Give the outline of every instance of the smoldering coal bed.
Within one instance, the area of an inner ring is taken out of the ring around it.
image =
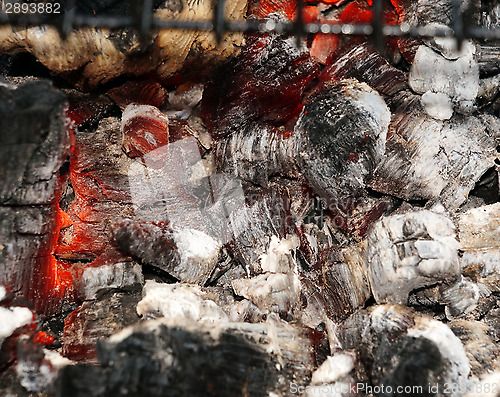
[[[327,0],[300,4],[287,0],[225,1],[223,20],[211,1],[148,2],[153,8],[152,27],[174,21],[181,27],[199,27],[200,21],[212,19],[220,37],[207,30],[153,30],[135,29],[132,2],[77,1],[63,18],[66,36],[58,35],[57,20],[45,18],[46,26],[0,26],[0,177],[0,394],[8,396],[421,396],[500,396],[500,309],[499,96],[500,88],[499,1],[392,0],[383,7],[368,0]],[[374,19],[402,35],[387,37],[384,48],[364,35],[331,34],[341,22],[345,33],[366,33]],[[458,48],[454,39],[416,35],[459,27],[457,13],[463,17],[465,38]],[[250,32],[221,31],[246,18]],[[302,33],[299,37],[282,32],[258,32],[258,26]],[[489,31],[488,37],[479,37],[472,24]],[[120,28],[99,27],[103,23],[124,23]],[[301,21],[311,30],[296,31]],[[79,28],[67,31],[68,20]]]

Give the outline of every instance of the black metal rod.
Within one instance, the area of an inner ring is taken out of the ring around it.
[[[214,17],[214,30],[216,35],[216,39],[219,44],[223,36],[227,29],[225,17],[225,0],[216,0],[216,3]]]
[[[304,29],[303,15],[303,11],[304,7],[303,0],[297,0],[296,15],[296,19],[294,23],[293,34],[294,32],[297,42],[297,47],[301,46],[301,42],[305,32]]]
[[[464,37],[463,20],[461,10],[461,6],[462,0],[452,0],[451,4],[452,8],[452,25],[457,45],[457,49],[460,50],[461,48]]]
[[[373,6],[374,8],[372,25],[373,23],[373,38],[374,46],[379,52],[383,52],[384,48],[385,40],[383,29],[384,22],[383,18],[384,18],[383,14],[385,7],[385,0],[373,0]]]
[[[151,31],[152,26],[153,14],[153,0],[144,0],[141,16],[140,26],[139,33],[142,38],[146,38]]]
[[[75,15],[75,0],[68,0],[67,5],[67,10],[64,14],[60,32],[62,37],[65,38],[70,34],[73,29],[73,23]]]
[[[73,29],[81,27],[97,27],[113,29],[120,28],[136,28],[137,23],[135,18],[127,16],[102,15],[98,16],[75,14],[71,25]],[[260,21],[226,21],[224,32],[230,31],[235,32],[272,32],[293,34],[296,28],[296,22],[281,22],[262,20]],[[410,27],[406,25],[381,25],[382,36],[407,37],[457,37],[457,33],[456,28],[420,27]],[[304,33],[316,33],[354,35],[371,35],[375,32],[372,24],[335,24],[313,23],[302,23]],[[206,20],[195,21],[165,20],[152,17],[150,28],[188,30],[215,31],[214,21]],[[19,27],[25,27],[45,25],[57,25],[52,21],[47,21],[45,17],[38,15],[15,15],[0,13],[0,25],[11,25]],[[462,30],[462,38],[480,38],[492,40],[500,40],[500,29],[489,29],[479,26],[469,26]]]

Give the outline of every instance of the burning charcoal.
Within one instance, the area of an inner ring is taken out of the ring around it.
[[[374,296],[377,302],[406,303],[410,292],[416,289],[438,283],[456,281],[460,274],[457,251],[460,245],[455,239],[455,233],[454,226],[451,220],[445,216],[424,210],[385,217],[375,224],[368,234],[368,255],[369,273]]]
[[[303,386],[309,381],[313,367],[313,346],[306,330],[273,319],[261,324],[231,323],[201,323],[179,318],[150,320],[140,325],[128,328],[98,345],[99,366],[89,366],[79,365],[66,367],[61,373],[58,395],[89,396],[103,396],[119,394],[158,396],[207,396],[266,395],[272,393],[288,396],[292,382],[298,386]],[[89,390],[88,383],[96,386]]]
[[[372,189],[407,200],[418,199],[430,199],[439,200],[449,208],[457,208],[466,201],[467,196],[481,176],[493,165],[495,143],[487,134],[485,124],[475,117],[471,116],[467,117],[457,116],[446,122],[436,120],[425,114],[419,97],[406,93],[394,98],[395,113],[390,124],[390,137],[387,142],[387,150],[384,158],[378,165],[369,184]]]
[[[81,91],[71,89],[64,91],[68,97],[69,104],[67,112],[67,115],[73,124],[69,127],[74,130],[77,127],[87,124],[93,124],[101,120],[105,114],[109,112],[113,104],[110,99],[102,95],[99,96],[81,92]]]
[[[263,312],[269,311],[277,313],[286,318],[297,313],[297,305],[299,301],[300,287],[298,276],[297,265],[294,255],[294,251],[299,245],[299,240],[297,236],[290,234],[287,238],[279,240],[276,236],[272,236],[267,253],[260,255],[260,264],[261,268],[264,273],[251,278],[245,278],[233,280],[231,284],[236,295],[245,297],[253,303]]]
[[[274,34],[248,36],[246,46],[236,61],[218,72],[213,81],[209,82],[205,87],[202,104],[202,114],[209,131],[214,138],[221,138],[241,129],[247,124],[255,121],[270,122],[274,124],[284,122],[299,112],[302,96],[307,86],[319,72],[319,66],[316,62],[309,59],[309,52],[304,45],[298,47],[295,37],[286,37]],[[270,20],[280,19],[275,16]]]
[[[500,237],[499,233],[500,211],[500,204],[496,203],[470,210],[460,215],[459,224],[459,235],[463,253],[461,261],[462,272],[473,280],[485,285],[492,291],[500,292]]]
[[[390,113],[383,99],[373,90],[366,85],[355,80],[344,80],[335,84],[327,86],[309,99],[296,125],[295,130],[300,167],[309,183],[325,201],[330,209],[338,208],[351,198],[361,196],[365,187],[365,182],[384,154],[387,129],[390,119]]]
[[[73,312],[66,318],[62,340],[62,352],[65,357],[75,360],[92,362],[96,360],[96,345],[97,341],[108,337],[117,331],[129,325],[139,322],[140,319],[136,313],[135,308],[140,299],[140,289],[136,288],[130,288],[127,290],[111,290],[103,293],[94,300],[84,302],[82,306]]]
[[[366,390],[358,388],[358,392],[369,393],[368,387],[384,385],[385,390],[409,386],[415,395],[427,393],[437,396],[446,396],[445,387],[452,384],[462,388],[466,388],[470,369],[469,363],[461,342],[445,324],[426,316],[418,314],[403,306],[391,305],[381,305],[357,312],[339,326],[337,335],[343,349],[354,349],[365,372],[367,379],[357,379]],[[434,386],[433,392],[429,393],[429,386]]]
[[[12,90],[5,87],[0,89],[0,183],[0,282],[19,297],[23,297],[34,304],[35,310],[47,314],[57,310],[64,287],[58,285],[56,273],[56,261],[53,255],[59,229],[59,206],[61,185],[64,179],[62,167],[70,151],[71,140],[65,124],[64,111],[66,100],[63,94],[55,90],[45,81],[27,83]]]
[[[172,228],[167,225],[134,221],[130,220],[122,220],[113,225],[114,238],[122,250],[148,264],[156,266],[182,281],[202,285],[206,283],[217,263],[221,247],[221,243],[209,235],[199,230],[186,228]]]
[[[415,92],[423,94],[427,92],[443,94],[449,97],[459,108],[461,112],[470,113],[477,96],[479,88],[479,68],[473,56],[475,49],[471,42],[465,42],[462,50],[463,54],[459,56],[454,60],[447,59],[426,46],[422,46],[417,50],[414,61],[411,67],[409,78],[409,85]]]
[[[270,177],[276,174],[291,176],[296,175],[296,171],[293,135],[270,125],[255,123],[249,123],[240,130],[218,141],[216,147],[216,157],[218,169],[223,172],[234,175],[244,180],[267,187]]]
[[[128,81],[118,87],[112,88],[106,94],[113,99],[113,101],[123,109],[132,104],[141,105],[148,105],[154,107],[160,108],[167,102],[168,94],[167,90],[159,83],[152,80],[141,79],[133,81]]]
[[[110,117],[101,121],[95,132],[77,132],[74,152],[71,159],[70,172],[71,185],[74,192],[74,198],[66,211],[71,221],[69,226],[62,230],[56,252],[57,257],[67,259],[94,259],[107,250],[114,248],[112,244],[111,225],[118,217],[133,217],[133,209],[128,175],[132,160],[125,155],[121,148],[120,124],[118,120]]]
[[[468,358],[471,368],[471,375],[478,378],[499,369],[498,360],[500,356],[500,350],[496,342],[492,337],[486,324],[478,321],[454,320],[448,324],[453,333],[461,340]]]
[[[141,157],[159,148],[167,145],[169,141],[169,119],[160,111],[156,107],[148,105],[137,105],[133,104],[127,106],[123,112],[121,123],[121,130],[123,135],[122,148],[127,155],[132,158]]]
[[[130,259],[122,256],[115,251],[106,251],[93,261],[90,265],[84,266],[78,269],[79,275],[75,281],[75,285],[80,298],[85,300],[96,299],[98,292],[104,289],[121,288],[138,284],[142,285],[144,282],[141,266]]]
[[[356,358],[353,353],[338,353],[328,357],[312,375],[311,384],[307,389],[305,396],[308,397],[331,395],[339,396],[340,397],[358,395],[353,392],[354,379],[350,375],[354,368]]]
[[[308,272],[302,272],[301,277],[303,312],[303,322],[309,326],[314,327],[318,326],[310,321],[320,322],[325,320],[325,315],[336,322],[344,320],[358,309],[364,306],[365,302],[372,296],[364,258],[366,248],[362,245],[342,249],[331,248],[322,252],[318,263]]]
[[[362,44],[351,46],[348,50],[344,50],[344,54],[336,56],[320,76],[320,81],[330,81],[351,78],[357,79],[361,82],[364,82],[382,94],[392,96],[397,92],[407,88],[407,77],[403,72],[390,65],[381,55],[367,44],[362,42]]]
[[[151,319],[160,317],[173,318],[177,317],[190,319],[195,321],[199,321],[218,322],[216,321],[228,322],[228,316],[217,303],[209,298],[209,294],[197,285],[181,284],[160,284],[150,280],[146,282],[143,291],[143,299],[137,304],[137,313],[145,319]]]
[[[41,63],[54,72],[61,73],[76,72],[72,76],[78,75],[80,82],[93,87],[123,74],[138,75],[154,72],[161,76],[170,77],[186,65],[196,63],[210,66],[237,54],[245,41],[241,33],[227,34],[221,44],[217,45],[215,36],[209,32],[189,32],[181,30],[163,30],[150,35],[142,41],[131,28],[118,31],[114,29],[81,28],[69,33],[66,38],[62,38],[54,27],[38,26],[27,28],[15,28],[7,25],[0,30],[0,52],[12,52],[21,50],[30,51]],[[189,0],[174,4],[164,4],[154,10],[154,17],[161,19],[174,19],[192,21],[212,18],[214,13],[213,2],[204,0],[200,1]],[[242,20],[246,12],[247,0],[239,0],[226,5],[225,15],[228,20]]]
[[[229,245],[234,257],[244,266],[249,275],[254,275],[261,274],[263,270],[260,260],[261,256],[267,253],[272,236],[282,239],[288,234],[290,223],[290,215],[288,205],[288,199],[284,193],[276,190],[272,190],[263,193],[258,197],[253,204],[231,212],[228,218],[228,226],[229,232],[232,238]]]

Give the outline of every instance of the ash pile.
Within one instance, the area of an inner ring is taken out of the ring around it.
[[[81,28],[62,39],[54,27],[0,27],[0,179],[0,394],[12,396],[458,396],[500,396],[500,187],[500,42],[484,39],[457,41],[447,38],[388,38],[383,52],[374,49],[368,37],[313,34],[298,38],[276,33],[226,33],[219,42],[214,32],[159,31],[144,37],[126,29]],[[449,0],[391,0],[383,13],[384,23],[436,28],[450,26],[454,8]],[[371,0],[327,0],[305,4],[302,20],[323,23],[370,23],[374,14]],[[266,19],[269,24],[297,20],[297,4],[290,0],[235,1],[225,7],[228,20]],[[211,1],[154,2],[156,17],[188,20],[214,15]],[[461,3],[466,23],[500,29],[500,2],[472,0]],[[127,13],[117,1],[88,2],[97,14]]]

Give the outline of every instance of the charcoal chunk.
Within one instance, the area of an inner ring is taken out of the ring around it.
[[[257,324],[233,323],[205,325],[188,320],[172,319],[159,319],[146,321],[141,325],[126,329],[98,345],[99,366],[78,365],[64,368],[60,378],[57,395],[90,396],[144,395],[157,396],[235,396],[239,395],[266,396],[271,392],[287,396],[290,392],[290,383],[295,381],[297,385],[304,385],[310,380],[312,359],[311,343],[304,330],[280,322]],[[88,384],[96,384],[89,391]]]
[[[70,137],[66,127],[63,108],[66,102],[65,95],[53,89],[47,81],[26,83],[14,89],[0,87],[0,178],[2,182],[0,188],[0,284],[4,284],[11,290],[34,304],[37,311],[46,313],[56,310],[58,300],[50,298],[55,284],[53,271],[55,259],[52,255],[54,250],[58,232],[58,204],[63,177],[59,173],[70,152]]]

